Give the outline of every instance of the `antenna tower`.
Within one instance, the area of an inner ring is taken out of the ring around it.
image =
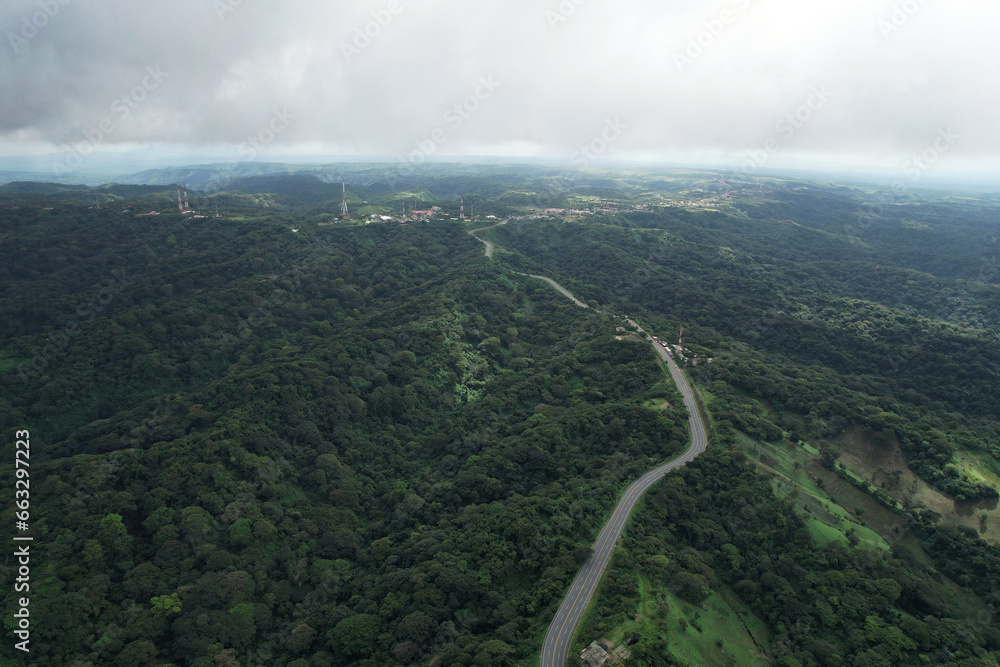
[[[342,181],[342,188],[343,194],[341,210],[342,219],[347,220],[351,219],[349,214],[346,195],[346,184],[343,178]]]

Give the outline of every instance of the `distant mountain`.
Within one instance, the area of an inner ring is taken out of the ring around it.
[[[336,183],[345,178],[350,186],[371,188],[374,192],[391,192],[412,187],[425,187],[432,183],[434,193],[444,196],[454,196],[495,186],[494,178],[499,175],[521,178],[536,178],[560,172],[552,169],[525,165],[468,165],[453,163],[410,164],[401,162],[368,163],[298,164],[283,163],[245,162],[197,165],[146,170],[118,179],[127,182],[139,184],[164,185],[179,182],[210,192],[238,187],[240,179],[278,175],[294,175],[311,176],[324,183]]]
[[[295,172],[295,166],[273,163],[227,163],[185,166],[145,170],[125,177],[121,180],[134,184],[151,185],[168,185],[176,183],[185,183],[188,187],[212,192],[228,188],[233,182],[243,178]]]
[[[50,195],[63,194],[69,192],[77,192],[90,190],[90,188],[84,185],[75,185],[52,183],[48,183],[29,181],[17,181],[0,185],[0,194],[29,194]]]
[[[238,179],[227,184],[225,191],[230,192],[238,191],[257,192],[264,192],[291,197],[297,205],[310,206],[332,200],[340,201],[342,197],[342,187],[340,183],[330,183],[322,180],[314,174],[281,174],[256,176]]]

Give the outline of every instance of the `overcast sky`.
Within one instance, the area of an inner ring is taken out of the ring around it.
[[[899,166],[917,154],[937,150],[938,167],[995,166],[1000,154],[999,48],[1000,4],[993,0],[683,0],[420,0],[338,2],[247,0],[5,0],[0,7],[0,156],[97,148],[101,151],[144,148],[154,151],[231,156],[234,161],[300,152],[397,156],[419,151],[441,155],[548,156],[590,167],[620,159],[717,160],[738,163],[766,153],[773,165],[793,157]]]

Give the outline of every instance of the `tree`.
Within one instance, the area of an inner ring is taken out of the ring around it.
[[[130,558],[132,550],[132,541],[124,524],[122,516],[118,514],[108,514],[101,520],[98,532],[98,537],[101,544],[115,556],[116,564],[120,566]]]
[[[511,664],[510,658],[516,653],[513,647],[500,640],[489,640],[480,644],[479,651],[474,658],[474,664],[490,667],[496,666],[501,667]]]
[[[168,595],[155,596],[150,601],[154,612],[163,616],[169,616],[180,612],[182,608],[182,603],[179,598],[178,594],[175,592]]]
[[[684,571],[680,571],[672,578],[672,588],[677,595],[683,599],[693,604],[699,603],[707,597],[711,593],[708,581],[704,576]]]
[[[289,650],[295,653],[305,653],[312,645],[316,635],[316,631],[306,623],[299,623],[291,630],[285,643]]]
[[[118,655],[115,659],[115,664],[124,667],[143,667],[155,665],[157,652],[155,645],[151,641],[143,639],[130,642]]]
[[[377,617],[370,614],[357,614],[342,620],[332,629],[328,632],[327,637],[334,652],[341,652],[351,656],[360,656],[369,655],[373,650],[375,641],[378,635],[380,625]]]
[[[253,540],[252,527],[250,519],[246,518],[241,518],[236,521],[230,526],[229,533],[229,538],[230,546],[236,549],[242,548],[251,544]]]
[[[403,627],[412,640],[418,643],[424,643],[430,636],[437,624],[432,618],[423,612],[418,611],[410,614],[403,619],[402,624]]]

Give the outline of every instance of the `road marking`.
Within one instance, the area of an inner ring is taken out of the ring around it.
[[[610,562],[611,554],[636,503],[646,490],[672,470],[693,460],[707,448],[707,438],[694,395],[685,378],[670,356],[652,341],[654,348],[665,362],[689,412],[689,429],[691,433],[691,444],[685,452],[671,461],[661,464],[638,478],[628,487],[595,542],[591,556],[585,562],[570,587],[570,591],[579,584],[579,591],[567,608],[568,594],[557,609],[556,615],[544,638],[541,659],[542,667],[547,660],[554,667],[557,653],[563,653],[563,664],[568,657],[569,641],[564,638],[566,624],[575,611],[581,595],[588,587],[595,570],[600,572],[585,600],[589,602],[604,570]],[[543,276],[519,273],[548,283],[579,306],[589,308],[554,280]],[[475,229],[467,232],[485,244],[485,256],[491,260],[494,244],[476,236],[475,232],[506,224],[509,218],[493,226]],[[563,620],[557,632],[552,636],[552,628],[561,615]],[[646,332],[631,319],[627,319],[641,334]],[[579,578],[589,563],[591,568],[580,582]],[[577,628],[582,610],[577,616],[573,629]],[[608,538],[615,533],[615,538],[608,547]],[[565,650],[560,651],[561,644],[565,644]]]

